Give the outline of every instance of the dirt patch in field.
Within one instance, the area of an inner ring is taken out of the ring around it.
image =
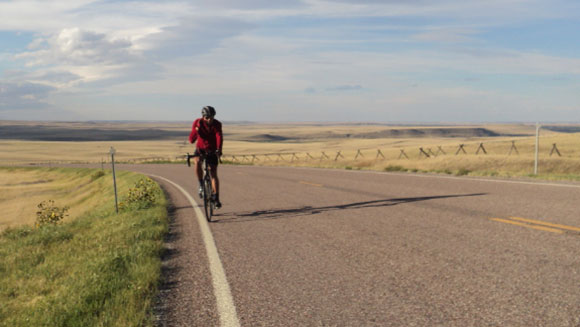
[[[142,129],[130,130],[89,128],[81,129],[77,128],[55,127],[38,125],[32,126],[5,125],[0,127],[0,139],[24,140],[33,141],[121,141],[154,140],[183,139],[185,133],[180,131],[174,131],[158,129]]]
[[[253,125],[232,123],[223,125],[226,140],[242,141],[260,143],[303,143],[319,141],[348,139],[437,138],[469,138],[517,136],[529,136],[535,134],[535,127],[517,125],[509,127],[503,126],[499,128],[479,125],[465,126],[441,125],[427,126],[403,126],[372,124],[367,125],[355,124],[340,124],[336,125],[326,124],[280,124],[270,125],[257,123]],[[30,122],[0,121],[0,140],[49,141],[147,141],[182,140],[186,139],[190,131],[190,123],[182,122],[171,123],[157,122],[140,123],[136,122]],[[569,132],[580,130],[580,125],[572,126],[545,126],[546,130]]]
[[[568,126],[562,125],[564,126],[542,126],[542,128],[552,131],[556,132],[565,133],[576,133],[580,132],[580,126],[573,126],[575,125]]]
[[[255,142],[307,142],[315,140],[319,141],[335,139],[370,139],[403,138],[459,138],[482,137],[519,136],[525,136],[518,134],[509,134],[498,133],[485,128],[406,128],[396,129],[390,128],[383,130],[365,133],[344,133],[326,132],[320,133],[287,135],[267,134],[263,134],[240,137],[239,140]]]

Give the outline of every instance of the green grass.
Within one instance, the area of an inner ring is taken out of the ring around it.
[[[559,181],[580,181],[580,174],[544,174],[540,173],[537,175],[530,174],[526,175],[526,177],[530,177],[532,178],[544,180]]]
[[[457,176],[461,176],[468,175],[470,172],[471,171],[465,168],[461,168],[457,171],[456,171],[455,175]]]
[[[85,214],[70,222],[59,225],[49,225],[38,228],[27,227],[11,228],[4,231],[0,236],[0,326],[153,326],[151,311],[160,276],[160,258],[164,236],[167,230],[166,200],[157,185],[155,205],[146,209],[115,214],[114,205],[109,204]],[[133,184],[142,176],[128,173],[119,175],[126,183]]]
[[[391,172],[406,172],[407,170],[407,169],[401,166],[397,165],[390,165],[386,167],[385,166],[384,171]]]

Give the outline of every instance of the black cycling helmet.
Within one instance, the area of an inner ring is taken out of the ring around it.
[[[211,106],[205,106],[204,108],[203,106],[202,113],[201,111],[203,117],[213,117],[217,114],[216,113],[215,109]]]

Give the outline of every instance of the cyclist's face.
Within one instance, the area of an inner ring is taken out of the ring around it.
[[[205,117],[204,115],[203,119],[208,123],[211,124],[213,121],[213,117]]]

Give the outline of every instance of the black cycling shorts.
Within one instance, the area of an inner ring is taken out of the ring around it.
[[[211,154],[206,156],[208,164],[211,166],[217,166],[219,161],[217,156],[214,151],[214,153]],[[207,153],[203,150],[196,149],[194,153],[194,157],[198,157],[201,155],[199,154],[203,154]]]

